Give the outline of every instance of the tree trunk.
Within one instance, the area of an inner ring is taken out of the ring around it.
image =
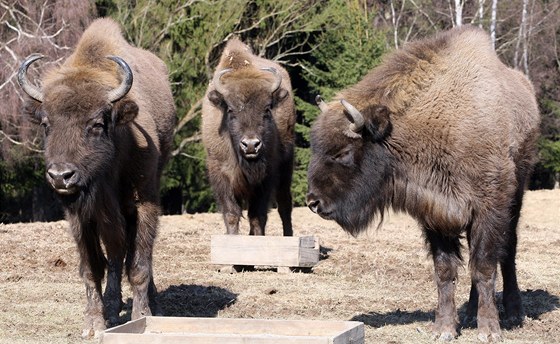
[[[497,4],[498,0],[494,0],[492,2],[492,6],[491,19],[490,32],[492,45],[495,49],[496,35],[496,28],[497,8]]]
[[[463,4],[463,0],[455,0],[455,25],[458,27],[462,26],[462,20]]]
[[[520,49],[523,43],[524,51],[526,50],[526,45],[527,29],[526,25],[527,17],[527,10],[528,0],[523,0],[523,4],[521,20],[518,33],[518,37],[514,54],[514,59],[513,64],[514,68],[520,68],[519,57],[520,53]]]
[[[479,0],[479,7],[478,11],[479,23],[479,27],[482,28],[483,28],[483,24],[484,10],[484,4],[485,0]]]

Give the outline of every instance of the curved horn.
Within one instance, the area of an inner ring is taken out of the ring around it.
[[[276,68],[272,67],[263,67],[265,68],[261,68],[261,70],[267,71],[272,73],[276,78],[271,88],[272,92],[271,93],[275,92],[280,87],[282,80],[282,76],[277,72]]]
[[[364,125],[365,121],[363,115],[352,105],[345,100],[343,98],[340,102],[346,110],[351,116],[354,122],[349,125],[349,129],[353,132],[359,133],[362,129]]]
[[[322,112],[326,112],[328,110],[328,106],[327,105],[322,98],[321,95],[317,95],[315,98],[316,103]]]
[[[39,102],[43,102],[44,98],[42,91],[37,87],[30,83],[26,76],[27,70],[30,65],[37,60],[43,58],[44,56],[40,54],[32,54],[25,59],[21,64],[18,72],[17,79],[19,84],[26,93],[32,98]]]
[[[217,91],[223,95],[227,93],[227,91],[224,86],[221,82],[221,77],[225,74],[230,72],[234,69],[228,68],[215,73],[212,82],[216,91]]]
[[[130,90],[132,86],[133,80],[133,74],[129,66],[121,57],[115,56],[110,55],[110,56],[105,57],[111,60],[118,64],[123,73],[123,79],[120,85],[116,88],[110,91],[108,95],[108,100],[112,103],[117,101],[124,97]]]

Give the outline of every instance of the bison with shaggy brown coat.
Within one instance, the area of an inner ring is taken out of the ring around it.
[[[152,270],[152,251],[157,232],[159,212],[159,180],[170,150],[175,119],[175,109],[164,63],[150,52],[130,46],[123,38],[119,26],[110,19],[98,19],[82,35],[75,51],[61,66],[50,71],[42,80],[42,90],[29,83],[25,75],[27,67],[41,56],[33,55],[21,64],[19,76],[20,83],[30,98],[25,102],[25,111],[31,120],[42,125],[45,131],[45,148],[46,178],[61,200],[80,254],[80,273],[86,285],[87,301],[83,337],[98,336],[106,327],[105,318],[109,326],[117,324],[122,306],[121,279],[124,261],[133,293],[132,320],[156,311],[155,296],[156,292]],[[101,285],[105,272],[107,268],[107,282],[104,294]]]
[[[411,43],[389,56],[358,83],[339,93],[336,102],[324,103],[319,98],[320,114],[313,126],[311,137],[312,155],[308,172],[309,190],[307,198],[308,206],[324,218],[335,220],[346,230],[354,234],[364,230],[377,215],[382,216],[387,207],[406,212],[418,220],[433,258],[438,299],[433,333],[444,340],[457,336],[458,319],[454,297],[457,279],[457,270],[462,260],[460,238],[466,232],[469,249],[469,262],[472,284],[467,314],[477,318],[479,337],[483,341],[501,338],[500,326],[494,291],[497,267],[500,263],[504,283],[503,302],[506,316],[519,324],[524,314],[516,277],[515,264],[517,237],[516,232],[525,186],[536,158],[536,145],[540,120],[533,87],[524,75],[505,66],[497,57],[486,34],[482,30],[466,27],[448,31],[431,38]]]
[[[283,226],[283,233],[287,236],[292,235],[291,213],[292,209],[291,183],[293,167],[295,112],[289,75],[281,66],[269,60],[253,55],[249,48],[237,39],[231,39],[225,47],[213,79],[209,86],[203,103],[202,136],[207,155],[206,159],[208,175],[216,200],[221,209],[228,234],[238,234],[243,204],[247,205],[251,235],[264,235],[270,199],[275,196]]]

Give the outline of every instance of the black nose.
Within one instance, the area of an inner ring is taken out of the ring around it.
[[[50,165],[47,171],[48,179],[52,186],[56,189],[67,189],[71,188],[76,185],[77,180],[77,176],[76,169],[75,165],[68,163],[57,163]]]
[[[240,143],[241,148],[245,154],[257,154],[262,146],[261,141],[257,138],[243,138]]]

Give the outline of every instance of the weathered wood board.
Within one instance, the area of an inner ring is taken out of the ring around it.
[[[173,344],[178,343],[201,344],[227,343],[232,344],[253,344],[257,343],[268,344],[296,343],[319,344],[364,344],[364,324],[356,321],[284,320],[245,319],[215,318],[160,317],[149,316],[106,330],[101,339],[102,344],[146,344],[150,343]]]
[[[288,267],[312,267],[318,263],[319,259],[320,244],[318,238],[313,236],[295,237],[271,236],[224,235],[213,235],[211,238],[211,263],[220,265],[242,265],[265,266]]]

